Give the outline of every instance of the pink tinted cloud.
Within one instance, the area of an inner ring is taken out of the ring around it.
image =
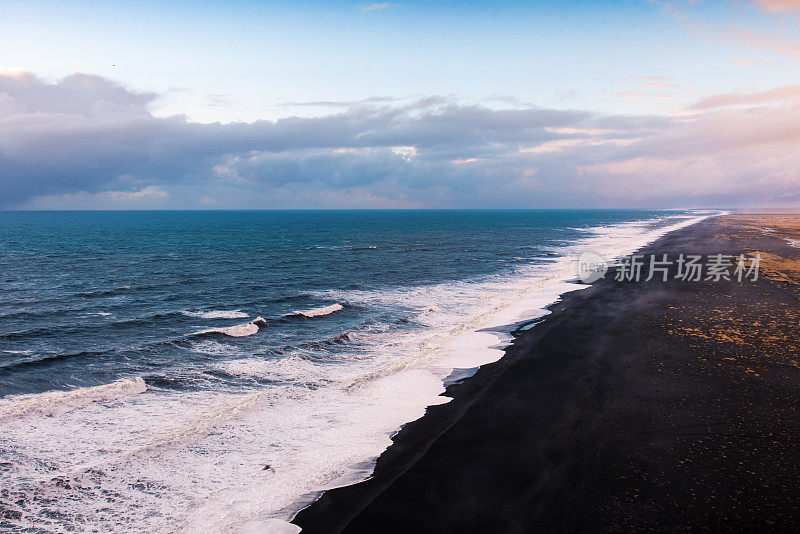
[[[758,5],[766,11],[775,12],[783,12],[787,11],[800,10],[800,0],[755,0]]]
[[[747,109],[718,109],[672,121],[668,126],[630,145],[618,148],[612,152],[598,152],[597,158],[583,160],[578,169],[583,182],[591,183],[600,196],[644,202],[654,196],[659,198],[705,199],[725,205],[758,206],[800,206],[800,103],[790,102],[775,106],[754,107]]]
[[[712,96],[701,100],[692,105],[692,109],[709,109],[733,106],[752,105],[791,101],[800,99],[800,85],[796,84],[786,86],[773,88],[766,91],[749,93],[732,93]]]
[[[765,50],[795,58],[800,58],[800,42],[795,33],[774,33],[751,29],[734,24],[724,26],[708,21],[699,20],[686,13],[684,9],[671,2],[661,2],[657,0],[648,0],[661,6],[665,14],[683,22],[689,31],[712,40],[734,42],[746,48]],[[753,0],[764,10],[776,13],[789,13],[793,11],[800,11],[800,0]]]
[[[780,54],[796,58],[800,58],[800,42],[796,37],[784,34],[772,34],[748,29],[733,25],[718,30],[710,37],[737,42],[745,46],[753,48],[770,50]]]

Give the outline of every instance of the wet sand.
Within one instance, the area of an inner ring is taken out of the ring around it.
[[[785,531],[800,528],[800,250],[790,242],[800,239],[800,215],[743,214],[710,220],[668,235],[642,251],[646,254],[762,254],[763,260],[759,281],[686,281],[616,282],[613,271],[587,290],[567,294],[546,319],[531,330],[520,332],[502,360],[480,368],[475,375],[447,389],[452,402],[430,408],[424,418],[406,425],[378,461],[371,480],[329,491],[294,519],[307,532],[552,532],[734,530]]]

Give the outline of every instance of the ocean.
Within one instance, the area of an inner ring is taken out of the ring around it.
[[[277,529],[324,489],[364,479],[401,425],[422,416],[427,406],[445,402],[444,386],[501,357],[510,332],[548,313],[543,309],[565,291],[576,290],[575,256],[588,249],[610,258],[631,252],[668,231],[691,224],[712,214],[698,211],[501,210],[441,211],[0,212],[0,530],[40,532],[106,531],[123,532],[218,532]]]

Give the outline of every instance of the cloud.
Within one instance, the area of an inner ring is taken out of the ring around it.
[[[775,12],[782,12],[787,11],[800,10],[800,0],[755,0],[758,5],[766,11]]]
[[[747,93],[733,93],[713,96],[700,100],[691,107],[694,109],[709,109],[729,106],[752,105],[796,100],[800,100],[800,85],[795,84],[786,86],[773,88],[767,91]]]
[[[660,6],[663,13],[682,22],[689,31],[714,41],[723,41],[735,43],[747,49],[753,49],[775,53],[795,59],[800,58],[800,43],[795,32],[783,33],[765,31],[759,28],[755,29],[747,28],[737,24],[721,25],[715,20],[697,18],[702,16],[690,9],[695,2],[690,1],[682,6],[671,1],[653,0],[647,0],[652,3]],[[800,9],[800,0],[755,0],[755,4],[765,10],[776,14],[780,17],[795,14],[790,12]]]
[[[449,97],[430,97],[411,100],[371,99],[340,106],[334,114],[309,118],[289,117],[281,120],[223,124],[192,123],[181,117],[156,118],[147,109],[158,95],[134,92],[102,78],[79,74],[51,84],[25,72],[0,73],[0,205],[5,208],[203,208],[510,207],[608,207],[771,204],[800,194],[800,105],[788,97],[795,89],[779,88],[754,95],[720,95],[696,104],[696,110],[677,117],[600,115],[585,111],[528,107],[498,108],[461,104]]]
[[[165,201],[171,196],[157,186],[148,186],[139,190],[121,191],[105,191],[97,193],[78,192],[66,194],[48,195],[37,197],[32,201],[30,207],[36,209],[95,209],[99,206],[110,207],[117,209],[131,209],[165,207]]]
[[[114,200],[126,200],[124,201],[147,199],[161,199],[168,198],[169,194],[157,187],[152,185],[136,191],[109,191],[104,193]]]
[[[732,41],[749,48],[760,49],[770,51],[796,59],[800,57],[800,43],[795,35],[779,34],[767,33],[759,31],[743,28],[737,25],[731,25],[713,30],[709,33],[709,37],[720,40]]]
[[[630,89],[608,93],[610,97],[623,102],[642,103],[649,104],[651,110],[658,110],[677,109],[695,90],[678,83],[666,77],[650,75],[646,76],[636,76],[632,78],[636,87]]]
[[[73,74],[54,84],[44,83],[29,72],[21,70],[0,71],[0,94],[8,107],[13,102],[15,109],[0,108],[6,115],[11,111],[32,113],[33,112],[87,116],[94,116],[116,112],[147,114],[147,108],[156,98],[155,93],[134,93],[108,81],[101,77],[87,74]]]

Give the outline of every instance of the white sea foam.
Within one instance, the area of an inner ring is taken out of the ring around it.
[[[192,317],[211,319],[227,319],[246,318],[250,316],[238,309],[236,310],[213,310],[209,311],[191,310],[187,310],[180,312],[184,315]]]
[[[264,359],[244,358],[217,363],[216,368],[234,376],[243,377],[253,377],[281,382],[291,382],[318,385],[326,379],[324,367],[306,359],[296,356],[290,356],[282,358]]]
[[[369,382],[402,370],[423,365],[443,368],[469,368],[495,361],[503,355],[502,347],[511,339],[503,325],[511,325],[549,313],[543,308],[557,300],[562,293],[589,287],[581,284],[565,282],[577,279],[576,258],[581,251],[592,250],[609,259],[629,254],[669,232],[725,212],[708,212],[689,217],[671,216],[672,224],[652,228],[654,220],[640,221],[588,228],[589,235],[557,251],[561,254],[553,263],[522,268],[506,275],[489,276],[477,281],[456,282],[417,288],[400,288],[390,294],[386,292],[378,294],[368,291],[336,291],[320,292],[317,297],[344,300],[367,306],[391,302],[390,308],[399,306],[420,309],[418,320],[429,327],[400,342],[393,338],[374,349],[393,353],[399,356],[365,371],[353,373],[347,380],[346,389],[351,390]]]
[[[147,388],[141,377],[134,377],[120,380],[104,385],[80,388],[67,391],[56,391],[30,395],[11,396],[0,400],[0,422],[9,419],[30,416],[41,416],[50,417],[82,408],[94,403],[103,403],[112,402],[128,396],[144,392]]]
[[[305,310],[291,312],[289,315],[297,315],[304,316],[309,318],[314,317],[327,315],[343,309],[342,305],[338,303],[322,307]]]
[[[215,356],[234,357],[246,355],[234,342],[221,342],[214,339],[199,339],[190,345],[190,350],[194,352]]]
[[[703,219],[703,214],[691,219],[672,219],[673,224],[652,230],[646,222],[592,228],[580,241],[556,251],[561,254],[551,263],[520,268],[506,274],[465,281],[379,291],[324,291],[314,297],[390,311],[400,309],[416,310],[414,326],[370,325],[341,347],[334,363],[310,359],[302,350],[270,358],[250,356],[214,339],[193,340],[221,359],[214,367],[243,379],[250,377],[275,381],[275,386],[252,390],[154,391],[109,402],[92,402],[54,417],[12,417],[0,424],[0,450],[12,451],[13,469],[0,472],[0,485],[16,498],[1,502],[6,508],[23,513],[17,524],[53,531],[93,529],[120,532],[228,532],[291,528],[285,522],[321,490],[361,480],[370,474],[376,456],[391,444],[390,436],[403,424],[422,416],[429,405],[445,402],[443,381],[454,368],[472,367],[501,358],[510,325],[548,314],[544,308],[566,291],[586,287],[565,281],[576,278],[575,256],[588,248],[610,258],[630,253],[667,232]],[[263,318],[248,323],[204,332],[253,335]],[[342,308],[338,304],[315,309],[332,313]],[[24,497],[24,507],[15,503]]]
[[[96,405],[55,418],[24,418],[0,428],[0,448],[14,451],[12,471],[0,471],[0,486],[25,501],[19,524],[54,531],[81,530],[83,517],[91,517],[94,529],[119,532],[234,532],[246,525],[256,526],[272,519],[288,520],[314,491],[353,482],[368,474],[372,464],[364,462],[389,445],[391,432],[405,422],[422,416],[426,405],[444,390],[440,380],[423,369],[395,374],[352,393],[333,387],[312,389],[286,385],[248,394],[196,392],[180,394],[165,392],[103,407]],[[17,509],[11,501],[2,504]]]
[[[232,337],[246,337],[256,334],[259,330],[259,326],[262,326],[266,324],[266,320],[261,317],[257,317],[256,319],[247,323],[225,327],[206,329],[195,333],[194,335],[210,334],[215,333],[226,335]]]

